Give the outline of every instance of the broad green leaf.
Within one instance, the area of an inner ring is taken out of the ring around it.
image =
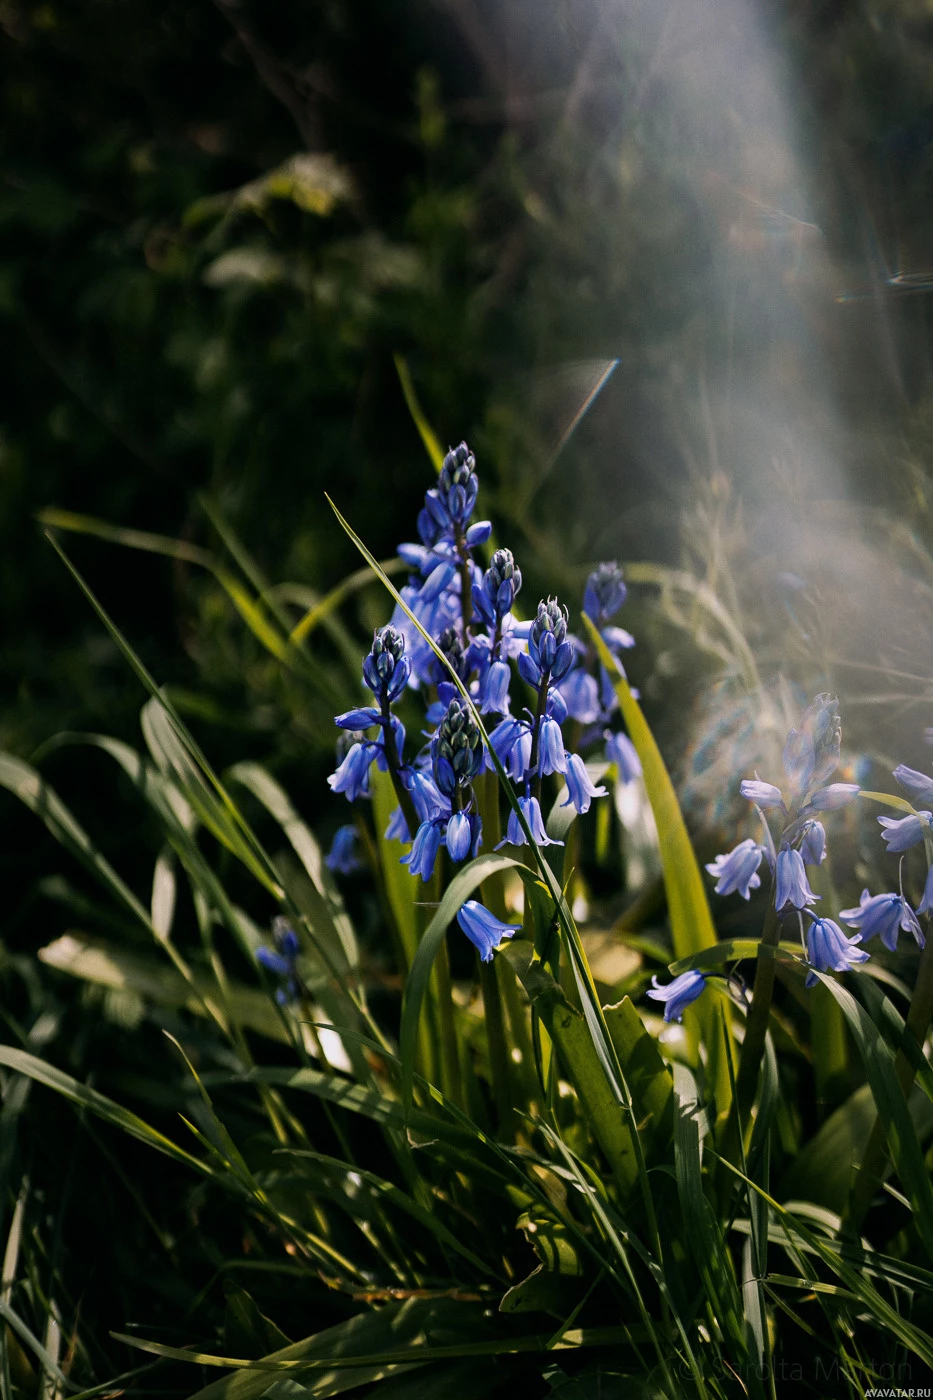
[[[671,1070],[661,1055],[655,1038],[648,1032],[630,999],[625,996],[618,1004],[604,1008],[608,1027],[632,1098],[632,1107],[644,1140],[659,1148],[670,1141],[673,1124],[673,1083]]]

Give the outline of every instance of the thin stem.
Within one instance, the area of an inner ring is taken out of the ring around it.
[[[394,735],[390,724],[391,714],[389,700],[384,698],[381,703],[382,715],[385,722],[383,726],[383,750],[392,784],[412,840],[420,824],[413,801],[402,780],[400,763]]]

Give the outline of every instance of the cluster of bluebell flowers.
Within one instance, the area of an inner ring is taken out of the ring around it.
[[[399,802],[384,836],[411,845],[401,859],[412,875],[430,881],[442,849],[455,864],[476,855],[482,843],[482,827],[474,786],[480,775],[495,768],[494,756],[486,751],[473,713],[491,717],[491,749],[515,784],[522,820],[511,810],[504,844],[550,843],[541,809],[542,780],[555,773],[567,787],[566,804],[583,813],[607,790],[593,781],[583,757],[565,746],[563,727],[569,718],[579,722],[581,748],[605,741],[605,756],[622,784],[640,775],[640,763],[629,738],[612,723],[617,704],[611,683],[585,644],[568,631],[568,610],[552,598],[541,601],[531,622],[520,621],[513,612],[523,576],[509,548],[496,549],[484,568],[476,553],[490,540],[491,523],[473,519],[479,493],[475,457],[464,442],[445,456],[436,487],[427,491],[417,523],[418,541],[400,546],[399,553],[411,571],[390,624],[377,631],[362,674],[374,702],[336,717],[344,733],[330,787],[351,801],[369,797],[372,765],[390,774]],[[582,605],[616,656],[635,642],[629,633],[611,623],[626,598],[626,588],[617,564],[602,564],[588,577]],[[458,918],[485,960],[515,926],[498,924],[476,901],[468,901]],[[406,755],[406,734],[393,708],[407,690],[423,694],[427,726],[419,752]],[[327,860],[334,871],[350,870],[357,860],[351,827],[341,827]],[[531,689],[531,704],[514,706],[515,672]],[[431,637],[444,662],[427,642],[421,629]]]
[[[810,906],[819,899],[810,888],[805,867],[819,865],[826,856],[826,834],[821,815],[847,805],[860,791],[855,783],[826,783],[839,763],[841,731],[836,698],[822,693],[808,707],[797,729],[790,730],[784,750],[785,791],[757,777],[741,782],[741,794],[754,803],[761,819],[764,840],[743,839],[732,851],[718,856],[705,868],[716,878],[716,894],[738,893],[747,900],[761,884],[760,866],[765,858],[772,873],[773,899],[777,914],[809,918],[805,941],[808,988],[816,984],[818,972],[845,971],[864,963],[871,956],[861,945],[877,936],[889,951],[897,952],[900,933],[910,934],[921,949],[926,942],[918,916],[933,913],[933,864],[929,866],[922,898],[915,910],[900,890],[874,895],[865,887],[857,907],[840,911],[839,919],[855,932],[848,935],[834,918],[818,916]],[[933,833],[933,778],[900,764],[892,775],[922,808],[901,818],[878,817],[887,851],[901,855]],[[662,989],[655,981],[649,996],[665,1003],[665,1020],[680,1019],[683,1008],[702,994],[706,979],[701,973],[687,972]],[[765,813],[780,815],[780,828],[775,837]]]

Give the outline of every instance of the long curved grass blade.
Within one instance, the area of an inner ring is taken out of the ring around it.
[[[54,1066],[26,1052],[13,1047],[0,1045],[0,1064],[53,1090],[82,1108],[168,1156],[206,1175],[211,1175],[211,1169],[204,1163],[177,1145],[136,1115],[97,1091],[80,1083]]]
[[[407,407],[435,470],[439,473],[443,464],[444,453],[440,442],[427,420],[418,400],[406,359],[400,354],[396,353],[393,358]]]

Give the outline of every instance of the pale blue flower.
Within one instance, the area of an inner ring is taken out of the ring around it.
[[[647,997],[666,1004],[662,1018],[667,1022],[681,1021],[684,1009],[703,993],[706,983],[706,976],[698,971],[689,971],[680,975],[665,987],[659,985],[657,977],[652,977],[652,988],[647,991]]]
[[[555,719],[546,715],[541,719],[539,731],[538,768],[542,775],[566,771],[567,761],[560,725]]]
[[[848,925],[860,929],[861,941],[868,941],[877,934],[891,952],[897,952],[898,934],[899,930],[911,933],[921,948],[925,941],[917,916],[901,894],[889,893],[871,896],[867,888],[862,891],[859,907],[839,912],[840,916]]]
[[[740,792],[742,796],[751,801],[764,810],[783,807],[784,803],[780,789],[775,785],[756,779],[744,779],[740,785]]]
[[[933,814],[928,809],[899,819],[882,816],[877,819],[883,828],[882,837],[887,844],[888,850],[894,854],[906,851],[924,839],[925,832],[929,830]]]
[[[606,795],[606,788],[594,786],[590,778],[584,760],[578,755],[572,754],[568,756],[565,777],[569,796],[562,806],[573,804],[579,814],[585,814],[589,809],[593,798]]]
[[[583,610],[597,626],[609,620],[622,606],[627,595],[627,589],[618,564],[614,561],[601,563],[588,577],[584,591]]]
[[[463,905],[457,915],[458,925],[478,950],[483,962],[490,962],[494,953],[504,939],[510,938],[522,928],[520,924],[513,925],[505,923],[495,917],[478,901],[468,900]]]
[[[817,790],[809,798],[808,806],[820,810],[830,811],[837,810],[851,802],[858,794],[860,789],[858,784],[835,783]]]
[[[830,918],[818,918],[808,910],[812,922],[807,935],[808,957],[811,968],[821,971],[845,971],[853,965],[863,963],[870,955],[856,946],[861,940],[863,934],[857,933],[848,939],[842,929]],[[812,970],[806,980],[806,987],[812,987],[819,980]]]
[[[452,860],[456,862],[463,861],[469,855],[475,856],[481,843],[482,824],[479,815],[461,811],[453,814],[448,821],[445,840],[448,852]]]
[[[761,880],[758,870],[766,848],[748,838],[738,844],[731,852],[718,855],[713,862],[706,865],[706,870],[718,880],[714,893],[725,895],[737,892],[745,899],[749,899],[751,890],[760,887]]]
[[[801,910],[819,898],[809,887],[802,855],[799,851],[785,847],[777,854],[775,877],[775,906],[779,913],[788,906]]]
[[[441,839],[441,819],[422,822],[417,831],[410,852],[400,858],[400,863],[408,865],[410,874],[414,876],[420,875],[423,881],[427,882],[433,874]]]
[[[540,846],[565,843],[553,841],[547,836],[538,800],[534,797],[518,797],[518,803],[535,843]],[[523,845],[528,843],[517,813],[513,809],[509,815],[506,837],[498,846],[509,844]]]
[[[379,750],[379,745],[371,741],[357,742],[351,747],[335,772],[328,777],[328,784],[334,792],[346,794],[348,800],[352,801],[369,792],[369,769]]]
[[[576,669],[561,681],[559,691],[563,698],[569,714],[584,724],[596,723],[602,713],[597,680],[583,669]]]
[[[933,806],[933,778],[903,765],[899,765],[893,772],[894,777],[911,795],[914,799]]]

